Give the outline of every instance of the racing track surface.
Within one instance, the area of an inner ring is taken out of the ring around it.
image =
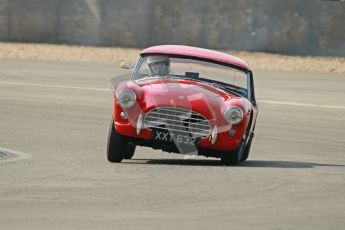
[[[121,164],[111,164],[106,161],[105,154],[107,135],[112,109],[112,96],[110,90],[110,78],[122,72],[113,65],[89,64],[65,64],[52,62],[4,61],[0,62],[0,153],[0,209],[0,229],[124,229],[157,229],[256,229],[344,229],[345,221],[345,79],[345,75],[255,71],[256,88],[260,109],[256,132],[249,161],[237,167],[222,167],[216,159],[199,158],[184,160],[180,155],[164,153],[146,148],[139,148],[133,160],[128,160]]]

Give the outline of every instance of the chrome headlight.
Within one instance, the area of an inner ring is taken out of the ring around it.
[[[131,90],[126,90],[122,92],[121,92],[119,96],[118,97],[118,103],[123,109],[127,109],[134,105],[134,104],[136,101],[136,94]]]
[[[241,108],[237,107],[230,107],[226,112],[224,116],[224,117],[226,121],[233,125],[239,124],[243,119],[243,112]]]

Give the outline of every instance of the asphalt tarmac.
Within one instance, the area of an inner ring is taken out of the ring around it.
[[[145,229],[341,229],[345,227],[345,75],[307,73],[254,71],[257,97],[259,102],[259,115],[249,161],[235,167],[222,166],[218,159],[199,157],[185,161],[182,156],[144,148],[138,148],[133,160],[127,160],[120,164],[109,164],[106,159],[106,142],[112,110],[111,77],[127,72],[113,65],[1,60],[0,68],[0,229]]]

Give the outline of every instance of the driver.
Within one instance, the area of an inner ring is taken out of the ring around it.
[[[147,59],[147,63],[149,67],[152,74],[153,75],[166,76],[169,74],[170,70],[170,60],[168,57],[160,56],[149,56]]]

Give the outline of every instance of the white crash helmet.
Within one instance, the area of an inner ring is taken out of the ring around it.
[[[170,61],[169,57],[161,56],[148,56],[146,60],[147,63],[152,73],[159,75],[168,75],[170,71]]]
[[[146,60],[148,64],[148,65],[162,63],[166,63],[164,64],[170,65],[170,59],[168,57],[162,56],[148,56]]]

